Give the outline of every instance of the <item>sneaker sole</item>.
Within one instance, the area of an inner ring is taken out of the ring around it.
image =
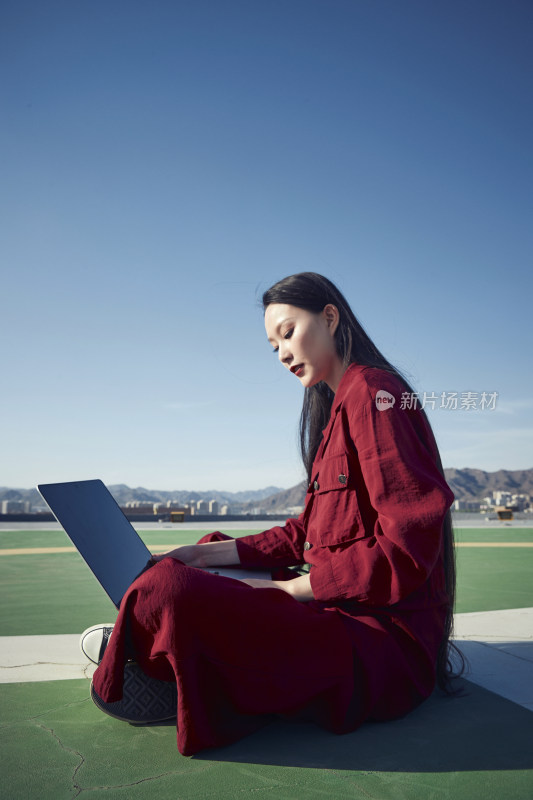
[[[151,678],[145,674],[135,662],[127,662],[124,671],[123,698],[118,701],[107,703],[101,699],[94,688],[92,680],[90,689],[91,699],[100,710],[114,718],[134,724],[148,724],[176,719],[177,711],[177,687],[175,682],[167,682]]]

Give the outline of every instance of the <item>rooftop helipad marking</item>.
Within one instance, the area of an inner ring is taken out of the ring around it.
[[[11,556],[15,555],[65,553],[77,552],[75,547],[70,546],[63,546],[59,547],[39,547],[17,548],[6,548],[0,549],[0,556]],[[488,548],[529,548],[533,547],[533,542],[455,542],[455,547]],[[173,548],[173,544],[148,544],[149,550],[152,552],[159,550],[163,552]]]
[[[76,548],[71,546],[61,546],[59,547],[39,547],[17,548],[8,548],[0,549],[0,556],[6,556],[32,554],[71,553],[72,552],[77,552]],[[161,552],[165,552],[169,549],[173,548],[173,544],[159,545],[149,545],[150,551],[157,550],[161,550]]]
[[[533,547],[533,542],[455,542],[455,547],[497,547],[514,548]]]
[[[76,552],[76,548],[65,546],[63,547],[41,547],[19,548],[12,548],[0,549],[0,555],[12,555],[35,554],[63,553],[70,552]]]

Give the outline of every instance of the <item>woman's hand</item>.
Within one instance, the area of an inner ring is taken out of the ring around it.
[[[285,581],[257,579],[247,579],[242,581],[253,588],[266,589],[272,588],[281,589],[300,602],[307,602],[314,599],[311,587],[309,574]]]
[[[156,554],[152,554],[152,558],[155,563],[167,557],[171,557],[181,561],[190,566],[205,566],[198,563],[196,563],[202,555],[197,551],[198,545],[183,545],[177,547],[174,549],[164,553]]]
[[[240,560],[237,551],[236,540],[233,539],[229,540],[218,541],[192,545],[183,545],[162,554],[153,555],[152,558],[154,562],[160,561],[164,558],[169,557],[175,558],[192,567],[202,568],[214,566],[235,566],[240,564]]]

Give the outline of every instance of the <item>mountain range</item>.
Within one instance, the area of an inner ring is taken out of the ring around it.
[[[123,484],[112,485],[108,487],[117,502],[122,506],[129,502],[137,501],[154,503],[172,501],[184,504],[192,501],[216,499],[220,505],[229,503],[235,510],[250,511],[260,506],[263,511],[274,511],[303,505],[306,488],[306,480],[288,489],[270,486],[263,489],[237,492],[229,492],[216,490],[204,491],[180,490],[171,491],[151,490],[142,487],[132,488]],[[533,468],[524,470],[500,470],[492,472],[469,468],[459,469],[451,468],[445,470],[446,479],[457,500],[481,500],[493,491],[503,491],[533,495]],[[0,500],[15,500],[30,501],[33,508],[42,506],[44,502],[36,489],[17,489],[0,487]]]
[[[523,470],[500,470],[493,472],[487,472],[482,470],[467,468],[461,469],[451,468],[444,470],[447,482],[454,493],[456,500],[475,501],[480,501],[493,491],[502,491],[514,494],[522,494],[533,495],[533,469]],[[261,507],[264,511],[272,512],[294,506],[303,506],[307,482],[303,482],[291,488],[277,493],[267,498],[261,502]]]
[[[124,484],[115,484],[107,487],[119,505],[124,506],[129,502],[165,503],[171,501],[182,504],[203,499],[208,501],[215,499],[221,504],[240,505],[250,503],[257,503],[270,496],[274,496],[283,491],[280,487],[270,486],[263,489],[234,492],[214,490],[205,491],[179,490],[168,491],[160,490],[152,490],[141,487],[132,488]],[[29,501],[33,508],[45,504],[37,489],[16,489],[4,487],[0,487],[0,502],[4,500]]]

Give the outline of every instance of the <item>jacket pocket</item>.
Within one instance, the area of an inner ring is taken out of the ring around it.
[[[323,545],[328,546],[346,543],[352,540],[364,537],[365,533],[362,523],[355,488],[350,478],[350,467],[347,453],[342,453],[338,455],[329,456],[317,465],[318,469],[313,486],[315,496],[313,512],[309,527],[314,531],[316,539]]]

